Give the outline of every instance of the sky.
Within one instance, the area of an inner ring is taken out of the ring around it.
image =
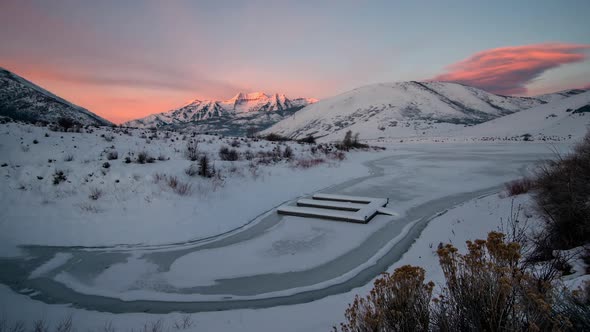
[[[347,0],[319,1],[224,1],[74,0],[0,0],[0,65],[68,100],[117,123],[176,108],[193,99],[228,99],[237,93],[257,91],[285,93],[289,97],[326,98],[370,83],[416,80],[443,80],[472,85],[496,93],[510,95],[533,95],[571,88],[590,87],[590,25],[587,20],[590,4],[588,0],[538,1],[392,1]]]

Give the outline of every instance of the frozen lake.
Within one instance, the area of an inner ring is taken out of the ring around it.
[[[124,246],[99,248],[34,246],[23,248],[26,257],[0,259],[1,282],[20,292],[47,303],[71,303],[77,307],[110,312],[148,312],[163,313],[177,311],[192,312],[264,307],[307,302],[363,286],[398,260],[418,236],[429,220],[450,208],[467,200],[501,190],[504,183],[523,174],[538,161],[552,156],[551,146],[542,144],[426,144],[394,146],[365,164],[372,170],[370,175],[350,180],[323,190],[327,193],[390,198],[388,207],[400,213],[399,217],[379,215],[366,225],[278,215],[273,209],[245,227],[223,235],[189,243],[154,246]]]

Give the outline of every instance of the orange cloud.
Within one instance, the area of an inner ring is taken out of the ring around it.
[[[502,94],[527,94],[526,85],[534,80],[547,70],[566,64],[584,61],[587,57],[585,50],[590,49],[590,45],[561,43],[549,43],[521,46],[496,48],[477,53],[466,59],[448,67],[448,72],[437,76],[431,80],[455,82],[481,88],[490,92]]]

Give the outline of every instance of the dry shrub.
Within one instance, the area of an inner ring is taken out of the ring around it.
[[[221,160],[228,161],[235,161],[239,160],[239,153],[237,150],[229,148],[225,146],[220,148],[219,152],[219,156]]]
[[[112,150],[107,153],[107,159],[110,160],[114,160],[118,159],[118,152],[116,150]]]
[[[586,244],[590,238],[590,133],[588,133],[581,143],[576,146],[573,153],[546,164],[540,171],[535,182],[536,191],[535,200],[537,208],[544,218],[545,226],[545,231],[541,236],[544,247],[539,249],[548,252],[557,249],[569,249]]]
[[[486,240],[467,241],[468,253],[464,255],[459,254],[456,248],[451,245],[446,245],[438,249],[439,261],[445,275],[446,286],[441,296],[435,300],[433,311],[433,324],[439,331],[495,331],[556,330],[569,329],[571,325],[567,317],[557,313],[552,310],[556,294],[551,282],[537,279],[521,266],[521,248],[518,243],[505,241],[504,233],[491,232]]]
[[[150,155],[147,151],[142,151],[138,153],[136,161],[140,164],[151,163],[155,162],[155,158]]]
[[[154,183],[160,183],[162,181],[167,179],[167,175],[166,174],[157,172],[158,173],[154,173],[153,176]]]
[[[273,133],[269,133],[268,135],[262,136],[260,138],[268,141],[279,142],[290,141],[291,139],[287,137],[283,136],[279,134]]]
[[[53,184],[56,185],[57,185],[65,181],[67,181],[67,178],[63,170],[55,170],[54,174],[53,175]]]
[[[187,196],[191,194],[192,192],[192,186],[190,183],[180,182],[176,176],[171,176],[167,178],[167,183],[170,188],[177,194],[181,196]]]
[[[100,189],[96,187],[94,187],[90,189],[90,191],[89,198],[93,200],[97,200],[103,195],[103,191]]]
[[[200,157],[198,167],[198,175],[199,175],[203,177],[211,177],[216,174],[215,173],[215,169],[213,165],[211,165],[210,161],[207,155],[204,155]]]
[[[282,153],[282,157],[286,159],[290,159],[292,158],[294,153],[291,147],[289,146],[288,145]]]
[[[342,331],[424,331],[428,330],[430,318],[429,305],[434,284],[431,282],[424,284],[425,273],[422,268],[407,265],[396,269],[392,275],[386,273],[380,278],[376,280],[370,294],[363,298],[356,296],[354,301],[345,312],[347,323],[342,323],[340,327]]]
[[[323,158],[312,158],[310,159],[299,159],[294,162],[293,166],[296,168],[301,168],[305,169],[317,166],[326,162]]]
[[[352,130],[348,130],[345,134],[345,136],[342,141],[335,145],[336,148],[340,150],[348,151],[351,149],[365,149],[369,147],[367,144],[361,143],[360,144],[359,137],[359,133],[353,134]]]
[[[506,191],[510,197],[519,195],[527,193],[532,189],[534,188],[535,183],[532,179],[528,178],[524,178],[508,182],[505,186]]]
[[[545,280],[537,278],[532,272],[535,267],[527,266],[521,258],[521,247],[519,243],[507,241],[504,234],[491,231],[486,240],[467,241],[468,253],[462,254],[450,244],[440,246],[437,253],[446,279],[441,294],[430,302],[433,284],[424,282],[424,270],[418,267],[405,266],[396,270],[392,276],[386,275],[375,282],[375,286],[366,298],[356,297],[345,313],[346,323],[340,325],[343,331],[567,331],[590,330],[590,287],[576,292],[557,288],[554,279]]]
[[[175,176],[170,176],[172,177],[167,177],[167,183],[170,188],[174,189],[178,186],[179,182],[178,178]]]
[[[198,175],[199,171],[199,165],[194,163],[190,165],[189,166],[186,170],[185,168],[185,174],[192,177]]]
[[[191,140],[189,142],[188,140],[184,153],[186,158],[191,161],[195,161],[197,160],[199,156],[198,145],[197,141]]]

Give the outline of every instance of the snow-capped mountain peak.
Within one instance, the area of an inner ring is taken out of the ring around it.
[[[226,101],[228,103],[238,103],[250,101],[255,101],[267,99],[269,98],[269,96],[262,92],[257,92],[247,93],[239,92],[232,98]]]
[[[290,99],[284,94],[277,93],[269,94],[262,92],[252,92],[248,93],[240,92],[226,100],[204,100],[196,99],[179,108],[166,112],[127,122],[123,125],[134,127],[192,126],[196,129],[202,129],[211,132],[219,132],[235,134],[244,134],[249,127],[254,127],[258,129],[263,129],[306,106],[318,100],[311,98],[302,98]],[[220,123],[223,128],[219,130]]]

